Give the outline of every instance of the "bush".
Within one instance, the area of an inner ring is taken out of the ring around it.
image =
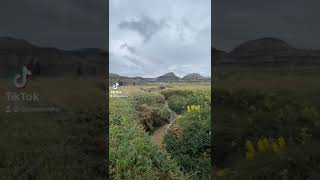
[[[168,101],[168,104],[170,108],[171,109],[177,113],[180,114],[186,109],[188,105],[192,105],[190,104],[190,100],[187,97],[178,95],[174,95],[170,97]]]
[[[183,90],[175,91],[171,90],[169,91],[165,91],[161,93],[168,99],[168,104],[170,108],[171,109],[177,113],[180,114],[184,112],[182,111],[186,111],[187,107],[187,106],[196,105],[207,105],[211,104],[211,98],[209,92],[205,91],[191,91]]]
[[[211,124],[210,126],[211,118],[211,114],[210,107],[206,107],[195,111],[185,112],[182,117],[178,119],[176,125],[171,128],[171,129],[165,137],[164,141],[166,145],[166,149],[171,153],[173,158],[177,160],[179,165],[182,167],[185,172],[195,173],[198,178],[203,179],[209,179],[211,168]]]
[[[138,107],[138,106],[143,104],[152,105],[157,104],[161,104],[165,103],[165,98],[159,94],[146,94],[144,95],[138,95],[133,97],[132,104],[133,102],[136,107]]]
[[[147,94],[145,95],[139,95],[132,97],[131,102],[136,114],[138,115],[139,122],[143,125],[145,131],[151,132],[156,129],[156,128],[168,123],[170,119],[171,115],[169,108],[165,105],[165,98],[160,94]]]
[[[138,114],[140,122],[144,127],[145,130],[148,131],[152,131],[156,129],[154,128],[160,127],[165,124],[169,123],[169,122],[171,115],[170,111],[167,106],[163,105],[157,107],[149,106],[145,104],[143,104],[138,107]]]

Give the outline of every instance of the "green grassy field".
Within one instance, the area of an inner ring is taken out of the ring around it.
[[[110,132],[109,137],[109,166],[110,176],[114,179],[148,179],[152,180],[159,179],[209,179],[210,172],[211,148],[210,101],[210,84],[202,84],[175,83],[171,84],[148,84],[141,86],[123,86],[117,90],[128,96],[123,98],[110,98],[109,111],[110,120],[109,125]],[[198,109],[194,108],[188,111],[188,106],[197,105]],[[114,91],[110,87],[109,92]]]
[[[214,137],[214,168],[216,179],[271,179],[319,179],[320,171],[320,154],[318,150],[320,147],[320,138],[319,134],[320,116],[319,92],[320,86],[318,82],[320,78],[319,67],[305,66],[278,67],[230,66],[215,67],[214,92],[214,121],[213,125]]]
[[[13,86],[11,80],[5,79],[0,80],[1,88],[0,137],[2,143],[0,146],[0,179],[38,179],[45,180],[68,179],[106,179],[105,150],[105,132],[106,122],[104,118],[105,90],[103,80],[59,79],[39,79],[33,78],[25,92],[30,93],[35,92],[39,95],[40,101],[30,102],[13,102],[8,100],[5,94],[7,92],[18,92]],[[5,113],[7,104],[27,108],[39,108],[54,107],[59,109],[59,112],[17,112]]]

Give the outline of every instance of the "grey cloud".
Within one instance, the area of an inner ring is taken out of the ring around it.
[[[144,41],[146,41],[150,40],[155,33],[156,33],[165,26],[165,22],[163,21],[159,21],[159,22],[151,18],[146,16],[142,16],[141,18],[137,20],[125,21],[120,23],[119,26],[120,29],[125,29],[135,31],[138,33],[143,37]]]
[[[130,53],[135,54],[137,52],[136,48],[133,47],[128,45],[129,44],[125,43],[121,45],[120,48],[121,49],[127,49]]]
[[[215,0],[212,6],[214,28],[213,31],[213,45],[217,48],[229,51],[244,41],[265,37],[273,37],[282,39],[298,48],[320,48],[319,34],[320,28],[320,24],[316,23],[320,17],[320,11],[317,10],[320,5],[320,1],[316,0],[303,1],[299,0],[281,0],[283,1],[273,0],[266,1],[246,0],[239,1],[231,0]]]
[[[124,58],[128,60],[132,63],[136,65],[137,67],[142,68],[145,66],[144,63],[143,63],[137,59],[136,58],[125,55],[124,57],[123,55]]]

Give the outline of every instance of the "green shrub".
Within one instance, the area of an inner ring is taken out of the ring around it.
[[[196,105],[207,105],[211,104],[211,99],[210,95],[208,91],[193,91],[179,90],[181,91],[175,90],[177,91],[169,90],[171,91],[166,91],[162,92],[164,95],[168,100],[168,104],[170,108],[171,109],[177,113],[180,114],[187,109],[187,106]]]
[[[133,98],[132,103],[134,103],[136,107],[143,104],[151,105],[156,104],[160,104],[158,103],[163,104],[165,102],[165,98],[162,95],[158,94],[145,94],[143,95],[138,95],[131,98]]]
[[[161,91],[161,94],[167,99],[172,96],[174,95],[178,95],[185,96],[193,92],[194,91],[188,90],[164,90],[166,91]]]
[[[138,95],[131,98],[130,101],[135,112],[138,116],[139,121],[143,126],[145,130],[149,132],[155,130],[156,128],[168,123],[171,116],[170,110],[169,109],[165,104],[165,98],[160,94],[145,94],[143,95]]]
[[[168,101],[168,104],[170,108],[171,109],[177,113],[180,114],[186,109],[188,105],[191,105],[190,102],[187,97],[178,95],[174,95],[170,97]]]
[[[165,137],[164,141],[166,145],[166,149],[171,153],[173,158],[177,160],[179,165],[182,167],[185,172],[194,173],[198,178],[203,179],[209,179],[211,168],[211,114],[210,107],[206,107],[208,108],[203,108],[198,111],[185,112],[179,120],[178,118],[176,125],[172,127],[168,134]]]
[[[155,130],[155,128],[162,126],[165,124],[169,123],[169,122],[171,115],[170,111],[167,106],[163,105],[157,107],[151,106],[145,105],[147,104],[143,104],[138,107],[137,115],[138,114],[140,122],[144,127],[145,130],[149,132]]]

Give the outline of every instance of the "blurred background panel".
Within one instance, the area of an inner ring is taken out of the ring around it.
[[[106,179],[107,175],[106,154],[106,103],[106,83],[105,79],[107,68],[107,30],[108,2],[102,0],[84,1],[72,0],[44,1],[33,0],[29,1],[3,1],[0,10],[0,22],[2,26],[0,33],[0,87],[1,94],[0,129],[0,153],[1,165],[0,176],[5,179]]]
[[[260,1],[246,0],[242,1],[224,0],[214,0],[213,5],[213,19],[214,23],[212,49],[213,60],[214,94],[215,105],[213,129],[214,133],[214,174],[217,179],[319,179],[319,161],[320,153],[315,150],[319,148],[319,120],[320,106],[319,91],[320,87],[317,82],[320,78],[320,48],[319,33],[320,27],[317,21],[320,15],[316,8],[320,5],[318,1],[312,0],[307,2],[297,1]]]

